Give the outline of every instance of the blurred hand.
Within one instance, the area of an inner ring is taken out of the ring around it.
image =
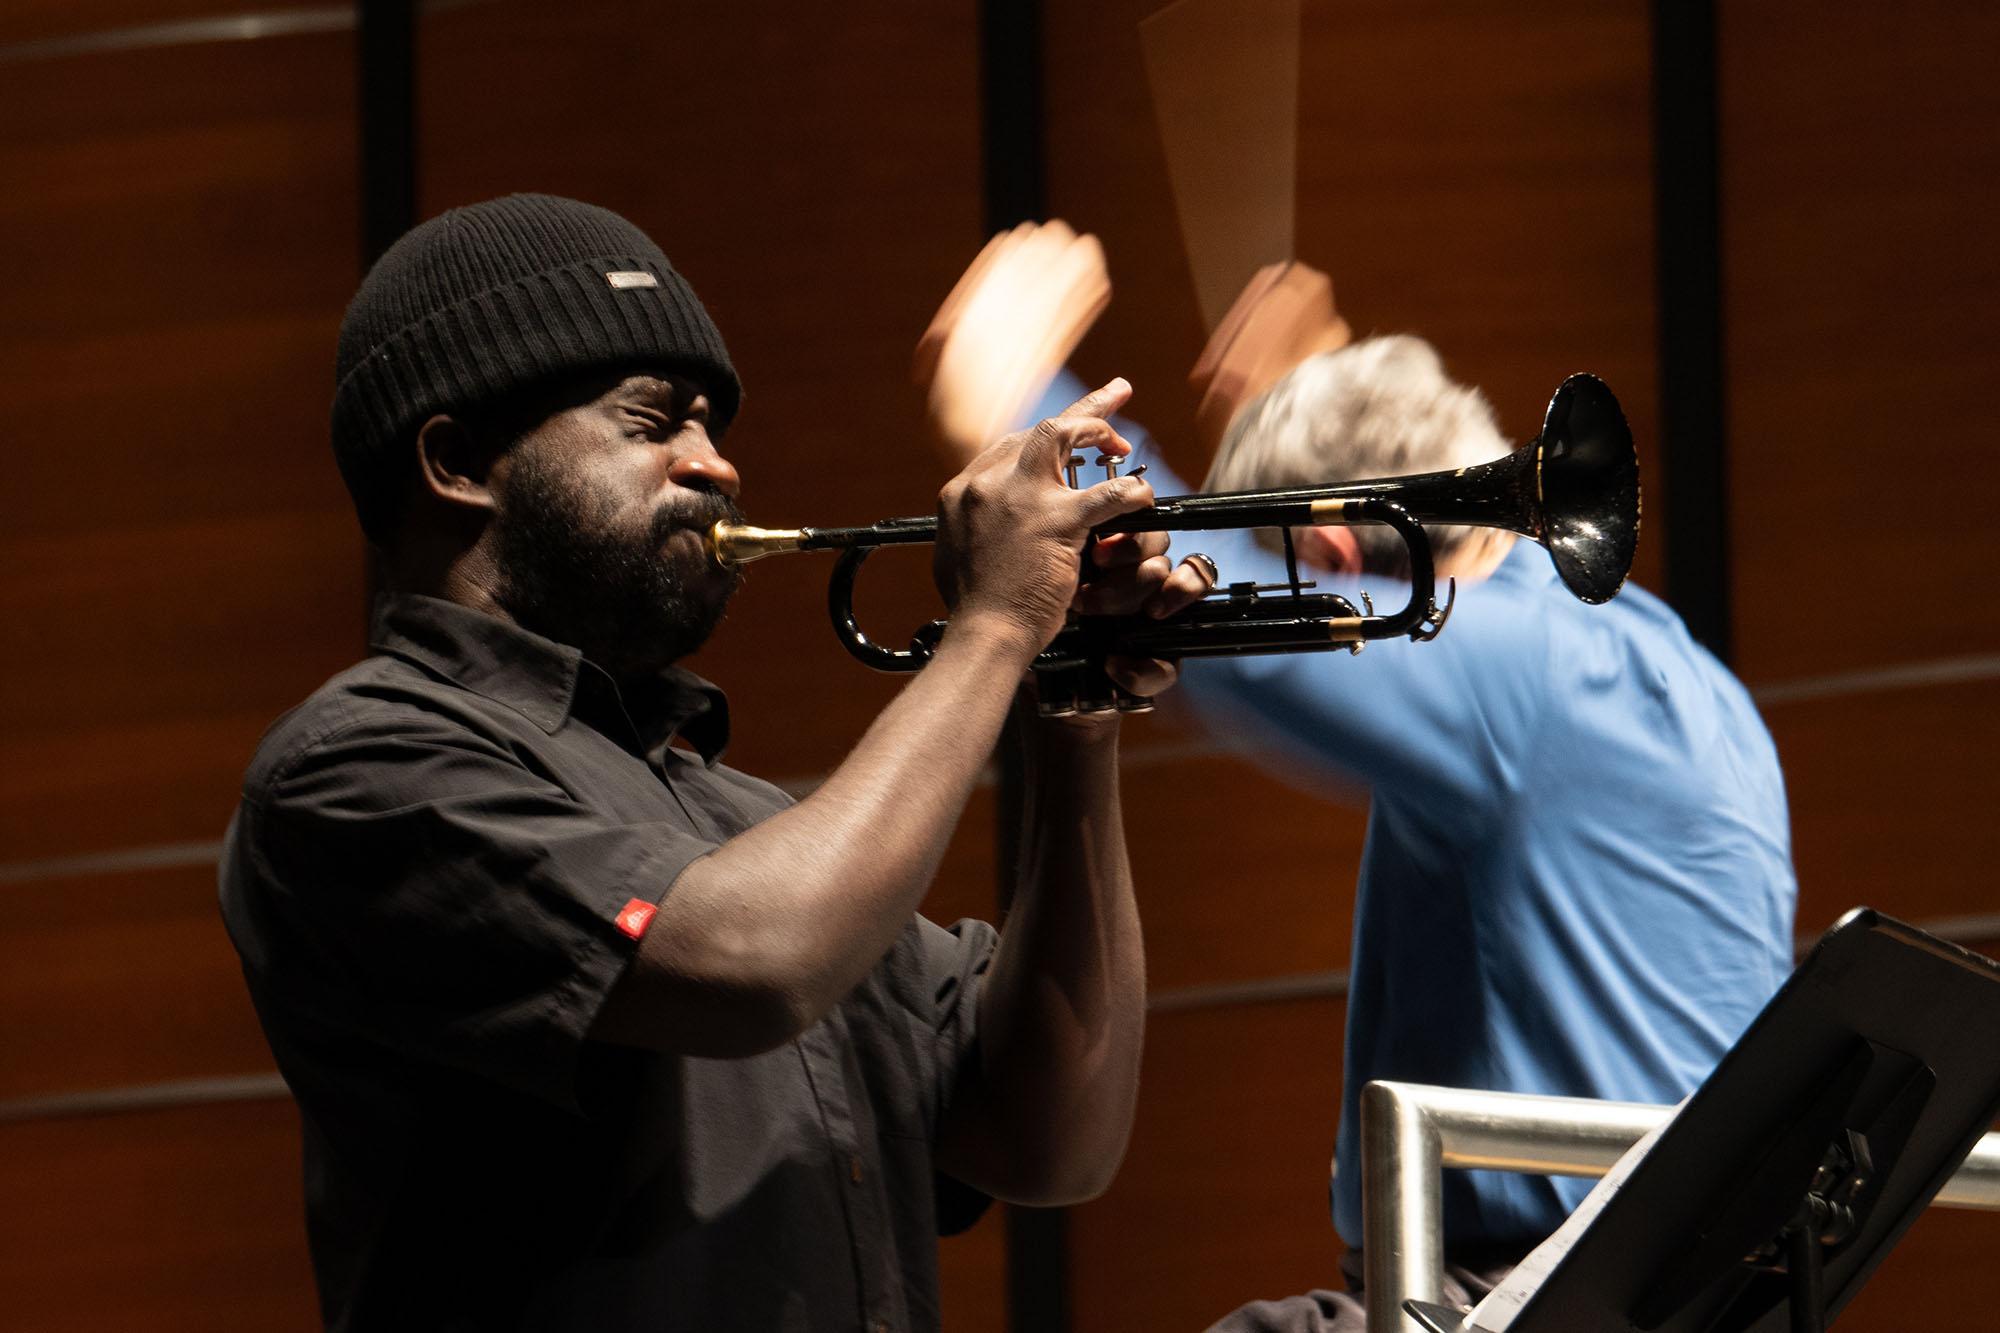
[[[1109,301],[1111,291],[1102,247],[1094,236],[1079,235],[1058,219],[1042,224],[1024,223],[991,239],[946,298],[917,347],[914,363],[915,380],[926,391],[928,416],[933,432],[956,466],[964,466],[1017,423],[1033,399],[1068,360],[1080,340]]]
[[[1305,264],[1290,262],[1260,268],[1218,325],[1189,376],[1200,397],[1196,413],[1196,438],[1204,453],[1204,472],[1235,414],[1308,357],[1343,346],[1351,339],[1348,324],[1335,313],[1330,278]]]

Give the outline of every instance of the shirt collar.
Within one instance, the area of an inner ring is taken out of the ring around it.
[[[623,682],[622,688],[605,677],[605,681],[616,692],[644,750],[652,758],[680,739],[693,749],[707,767],[718,762],[729,741],[729,718],[727,700],[721,689],[692,672],[671,665],[649,679]],[[585,665],[595,672],[594,664]]]
[[[647,753],[683,739],[711,766],[720,758],[729,738],[727,700],[720,689],[691,672],[670,665],[651,679],[620,685],[577,650],[490,615],[450,601],[417,594],[387,594],[376,604],[370,639],[371,650],[396,656],[467,690],[515,709],[547,733],[558,731],[577,705],[579,681],[586,670],[608,690]]]

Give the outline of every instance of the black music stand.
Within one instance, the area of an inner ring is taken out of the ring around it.
[[[1868,909],[1855,909],[1822,938],[1517,1314],[1510,1333],[1768,1333],[1822,1330],[1851,1299],[1976,1144],[2000,1108],[2000,965]],[[1413,1301],[1404,1310],[1434,1333],[1459,1333],[1467,1326],[1460,1311]]]

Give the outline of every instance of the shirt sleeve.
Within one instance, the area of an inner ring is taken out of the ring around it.
[[[914,1008],[933,1034],[929,1090],[932,1134],[970,1062],[977,1059],[979,998],[997,943],[997,934],[989,924],[965,918],[947,929],[918,916],[909,954],[914,973],[903,988],[906,1004]],[[978,1221],[992,1200],[985,1193],[944,1173],[935,1172],[935,1193],[938,1234],[953,1235],[968,1229]]]
[[[655,904],[684,867],[714,846],[681,827],[655,822],[624,823],[583,805],[495,741],[439,723],[427,727],[357,724],[308,746],[246,795],[236,842],[254,864],[249,903],[258,944],[244,956],[266,987],[316,1024],[417,1062],[485,1078],[562,1107],[572,1107],[579,1054],[596,1013],[636,948],[630,904]]]

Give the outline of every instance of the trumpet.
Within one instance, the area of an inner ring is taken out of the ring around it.
[[[1540,434],[1504,458],[1468,468],[1349,483],[1177,496],[1102,524],[1096,534],[1273,527],[1283,532],[1287,579],[1282,584],[1226,583],[1170,621],[1140,616],[1074,616],[1034,661],[1043,713],[1146,710],[1150,701],[1122,693],[1102,674],[1106,656],[1166,658],[1361,649],[1367,641],[1399,637],[1427,641],[1443,630],[1456,594],[1449,582],[1443,607],[1436,602],[1435,569],[1425,523],[1501,528],[1545,546],[1564,585],[1583,602],[1600,605],[1616,595],[1632,568],[1640,521],[1638,462],[1629,427],[1612,391],[1598,377],[1580,373],[1565,380],[1551,397]],[[828,610],[836,633],[851,655],[887,673],[916,671],[928,661],[949,622],[935,620],[917,630],[908,649],[892,649],[870,639],[855,620],[852,595],[861,564],[877,547],[933,542],[938,529],[935,517],[894,518],[863,527],[771,529],[718,522],[708,536],[711,557],[734,566],[777,553],[826,549],[841,552],[829,583]],[[1360,608],[1339,594],[1308,592],[1315,585],[1301,579],[1289,532],[1295,526],[1380,523],[1393,528],[1407,547],[1411,592],[1402,609],[1379,615],[1365,592]]]

